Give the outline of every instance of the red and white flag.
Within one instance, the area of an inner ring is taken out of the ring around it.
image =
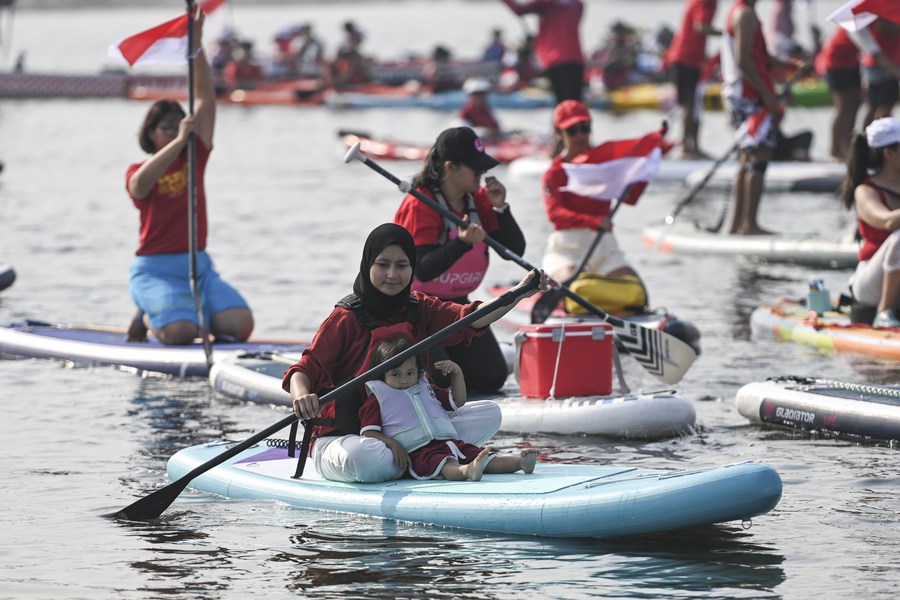
[[[828,20],[836,23],[846,30],[853,32],[863,30],[880,16],[896,23],[900,23],[900,0],[851,0],[828,16]]]
[[[570,162],[561,163],[568,176],[567,185],[560,189],[586,197],[601,201],[609,201],[617,199],[628,204],[634,204],[642,193],[648,183],[656,177],[661,163],[663,135],[663,131],[655,131],[640,138],[607,142],[577,156]]]
[[[130,66],[150,64],[183,64],[187,61],[188,47],[188,21],[186,14],[155,27],[124,39],[111,45],[108,50],[109,56],[127,62]],[[221,7],[227,0],[203,0],[196,4],[204,13],[209,14]]]
[[[773,126],[773,119],[771,114],[767,108],[762,108],[745,120],[737,130],[735,135],[737,144],[741,149],[757,147],[765,140]]]

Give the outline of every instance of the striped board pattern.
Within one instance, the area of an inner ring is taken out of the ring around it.
[[[761,336],[808,345],[823,351],[861,353],[880,358],[891,359],[900,361],[900,329],[884,328],[875,328],[869,325],[851,323],[848,315],[842,312],[828,311],[821,315],[808,310],[804,303],[797,301],[784,299],[772,306],[761,306],[752,311],[750,319],[751,331],[754,336]]]

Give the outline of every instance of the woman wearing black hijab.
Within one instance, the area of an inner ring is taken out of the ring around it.
[[[358,410],[363,398],[363,387],[355,394],[346,396],[320,409],[318,399],[320,395],[350,380],[368,369],[372,350],[384,339],[401,333],[418,342],[476,310],[480,303],[460,304],[449,302],[411,290],[415,258],[415,247],[411,234],[403,227],[388,223],[374,229],[365,242],[359,272],[353,286],[353,293],[341,300],[319,328],[309,348],[305,350],[299,362],[287,369],[282,385],[292,396],[295,411],[303,420],[319,416],[333,421],[325,425],[319,425],[313,433],[312,457],[318,474],[330,480],[358,482],[386,481],[399,478],[404,471],[395,464],[390,449],[378,439],[359,436]],[[457,410],[451,418],[461,440],[482,446],[500,427],[500,410],[494,403],[470,403]],[[498,308],[460,332],[443,340],[442,345],[462,344],[483,333],[489,325],[511,310],[512,304]],[[517,287],[526,285],[535,275],[529,273]],[[523,294],[519,299],[535,294],[536,289]]]

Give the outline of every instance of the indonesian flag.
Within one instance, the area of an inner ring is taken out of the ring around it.
[[[567,185],[560,190],[601,201],[617,199],[628,204],[635,204],[649,182],[655,178],[661,164],[663,131],[655,131],[641,138],[606,142],[577,156],[570,162],[564,162],[562,165],[568,177]]]
[[[828,20],[832,21],[848,31],[856,32],[866,28],[880,16],[896,23],[900,23],[900,0],[851,0],[839,8],[835,12],[828,16]]]
[[[186,14],[155,27],[115,43],[108,48],[108,55],[118,60],[123,60],[131,66],[150,64],[183,64],[187,61],[188,49],[188,20]],[[209,14],[221,7],[227,0],[201,0],[197,5],[204,13]]]
[[[769,133],[773,125],[773,119],[771,114],[767,108],[762,108],[745,120],[737,130],[735,135],[738,146],[742,149],[755,147],[759,146]]]

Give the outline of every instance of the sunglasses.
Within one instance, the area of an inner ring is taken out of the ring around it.
[[[567,135],[571,136],[575,135],[579,133],[583,134],[587,134],[591,133],[591,122],[583,122],[574,125],[563,130]]]

